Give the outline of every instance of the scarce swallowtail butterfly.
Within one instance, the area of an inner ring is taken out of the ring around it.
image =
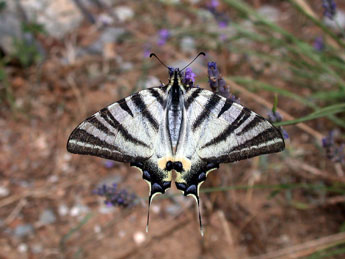
[[[71,133],[67,145],[67,150],[72,153],[90,155],[127,163],[141,171],[143,179],[149,184],[149,207],[156,194],[163,194],[171,187],[172,171],[175,171],[175,182],[177,189],[181,190],[185,196],[190,196],[194,197],[198,205],[200,229],[203,235],[200,211],[199,192],[200,187],[210,172],[217,169],[220,163],[228,163],[264,154],[282,151],[285,146],[281,132],[266,119],[245,107],[208,90],[195,87],[189,84],[184,84],[182,78],[182,70],[177,69],[169,69],[170,76],[169,81],[166,85],[149,88],[138,92],[106,107],[85,120]],[[149,217],[148,213],[146,230],[148,229]]]

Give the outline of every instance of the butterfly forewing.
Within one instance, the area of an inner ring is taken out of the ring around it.
[[[144,90],[119,101],[104,108],[81,123],[72,133],[69,138],[67,145],[67,150],[73,153],[94,155],[123,162],[132,162],[141,161],[147,159],[153,155],[160,124],[159,114],[163,109],[159,101],[151,94],[153,90]]]

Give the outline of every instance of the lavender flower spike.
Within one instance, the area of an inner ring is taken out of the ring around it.
[[[195,73],[193,73],[191,68],[186,68],[185,74],[184,77],[184,82],[185,84],[193,86],[193,85],[195,81],[195,77],[196,77]]]
[[[322,0],[322,6],[324,9],[324,16],[328,17],[329,19],[333,20],[334,17],[336,13],[336,4],[334,0]]]
[[[170,36],[170,31],[167,29],[161,29],[158,34],[159,37],[157,43],[159,46],[163,46],[166,42]]]
[[[105,197],[105,201],[104,201],[107,206],[118,206],[124,208],[132,207],[135,203],[135,201],[137,197],[135,193],[130,193],[125,189],[123,189],[119,190],[116,183],[111,186],[110,186],[105,185],[105,184],[95,190],[94,193],[100,196]]]

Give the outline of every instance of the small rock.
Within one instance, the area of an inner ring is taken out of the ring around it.
[[[339,9],[337,9],[335,16],[334,15],[333,20],[327,17],[324,17],[324,21],[325,25],[331,28],[336,31],[341,29],[345,29],[345,12]]]
[[[96,233],[100,233],[102,231],[101,226],[97,224],[97,225],[94,226],[94,232]]]
[[[277,22],[278,21],[281,14],[280,13],[279,9],[276,8],[270,5],[264,5],[257,9],[257,12],[263,17],[269,21],[273,22]]]
[[[50,175],[48,178],[48,182],[52,183],[56,183],[59,179],[58,175],[54,174],[55,175]]]
[[[115,208],[112,206],[106,206],[108,205],[104,204],[104,200],[102,200],[102,203],[99,208],[99,213],[104,214],[109,214],[113,213],[113,212]]]
[[[33,234],[34,230],[33,226],[30,224],[21,224],[23,225],[19,225],[15,228],[14,233],[14,235],[19,238],[20,238]]]
[[[51,209],[46,209],[41,213],[40,217],[39,222],[44,225],[51,224],[55,222],[56,221],[56,217],[54,213]]]
[[[190,53],[194,53],[195,51],[195,41],[192,37],[186,36],[187,37],[183,37],[180,43],[180,46],[183,52]]]
[[[161,206],[153,204],[152,206],[151,204],[151,209],[153,213],[158,214],[161,210]]]
[[[93,54],[97,54],[97,55],[101,54],[103,55],[107,45],[108,46],[110,45],[108,44],[119,43],[123,37],[127,33],[125,29],[123,28],[107,27],[102,33],[98,39],[91,44],[91,45],[84,49],[80,49],[79,51],[79,55],[85,55],[86,53]]]
[[[136,244],[139,245],[140,245],[145,242],[146,238],[144,233],[142,232],[136,232],[133,236],[133,238]]]
[[[165,208],[166,213],[167,213],[173,216],[178,216],[176,215],[180,214],[181,210],[181,206],[180,206],[177,204],[173,204],[168,206]]]
[[[66,216],[69,212],[69,207],[68,209],[67,205],[63,204],[60,204],[58,208],[58,214],[61,216]]]
[[[19,243],[18,250],[20,253],[26,253],[28,249],[28,248],[27,244],[23,243],[21,243],[20,245]]]
[[[4,187],[5,186],[0,186],[0,197],[3,197],[8,196],[10,192],[9,192],[8,188]]]
[[[89,211],[89,208],[88,207],[84,205],[79,203],[80,204],[77,204],[71,208],[70,213],[71,216],[74,217],[85,214]]]
[[[126,233],[125,231],[121,230],[118,232],[118,236],[121,238],[125,237]]]
[[[118,43],[123,36],[125,35],[126,31],[124,28],[120,28],[110,27],[104,30],[100,37],[100,41],[104,44],[105,43]]]
[[[161,84],[160,80],[156,77],[152,76],[148,76],[144,79],[142,79],[138,81],[138,84],[137,82],[139,88],[146,89],[152,87],[156,87],[161,85]]]
[[[126,6],[120,6],[114,9],[114,14],[120,22],[124,22],[133,18],[134,14],[133,10],[130,8]]]
[[[44,25],[44,27],[48,34],[56,38],[61,38],[67,33],[71,32],[79,26],[83,20],[83,17],[80,11],[73,1],[67,0],[57,0],[53,1],[47,0],[43,0],[39,1],[35,0],[27,0],[25,1],[21,1],[21,5],[29,20],[30,21],[36,22]]]
[[[31,247],[31,249],[32,253],[37,254],[38,254],[42,253],[43,249],[43,248],[42,244],[33,244]]]

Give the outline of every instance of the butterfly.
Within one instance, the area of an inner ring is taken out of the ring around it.
[[[209,173],[218,168],[220,163],[229,163],[264,154],[282,151],[285,145],[281,132],[266,119],[245,107],[214,92],[196,87],[189,83],[184,82],[182,72],[187,66],[181,70],[179,68],[169,69],[169,82],[161,86],[145,89],[116,102],[102,109],[84,121],[72,131],[67,143],[67,150],[72,153],[96,156],[121,162],[129,163],[140,170],[143,178],[149,184],[149,196],[148,203],[149,207],[154,197],[158,194],[164,194],[171,186],[172,174],[174,170],[176,187],[186,196],[192,196],[198,205],[200,230],[203,235],[203,228],[201,220],[199,192],[201,184],[206,180]],[[148,213],[146,230],[148,230],[149,214],[149,208]],[[152,54],[163,64],[156,55]]]

